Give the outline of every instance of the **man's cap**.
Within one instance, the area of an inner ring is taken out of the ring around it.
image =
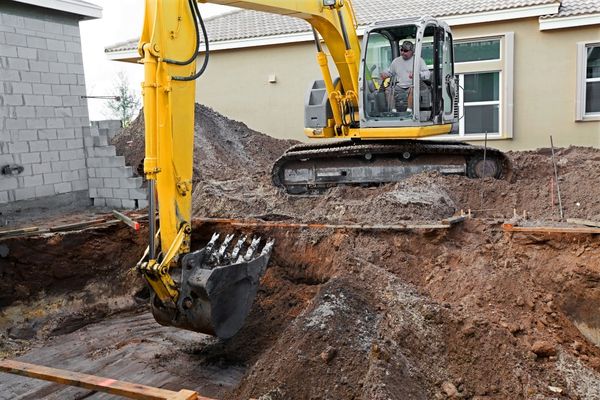
[[[413,43],[409,41],[404,41],[401,46],[401,49],[408,51],[413,51],[414,47]]]

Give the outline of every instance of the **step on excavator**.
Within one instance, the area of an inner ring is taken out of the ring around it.
[[[454,72],[453,40],[450,28],[444,22],[425,17],[375,23],[366,30],[360,43],[354,9],[350,0],[269,0],[247,1],[222,0],[200,1],[301,18],[313,27],[317,61],[323,78],[315,81],[306,97],[305,114],[305,135],[315,139],[342,139],[317,145],[303,144],[290,148],[275,162],[272,172],[273,183],[291,194],[317,193],[339,184],[375,184],[398,181],[411,174],[429,170],[449,174],[463,174],[473,177],[504,177],[509,169],[507,158],[497,150],[477,147],[451,140],[458,131],[457,82]],[[144,170],[149,192],[149,246],[136,267],[150,285],[152,313],[159,324],[230,338],[242,327],[256,295],[260,278],[265,272],[274,243],[268,239],[214,235],[204,248],[191,252],[191,217],[195,83],[206,68],[209,56],[209,40],[195,0],[146,0],[144,25],[138,48],[144,68],[145,155]],[[203,64],[197,69],[196,61],[202,41],[205,47]],[[445,134],[445,141],[421,139]],[[393,67],[392,60],[404,59],[403,67]],[[335,72],[329,68],[329,57],[334,62]]]

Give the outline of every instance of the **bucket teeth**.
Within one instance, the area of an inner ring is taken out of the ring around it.
[[[219,234],[215,233],[209,242],[206,247],[206,259],[208,264],[213,267],[222,265],[233,264],[248,262],[257,257],[267,255],[272,251],[274,240],[267,240],[263,248],[259,251],[260,244],[262,240],[261,237],[253,237],[248,245],[247,241],[248,235],[241,235],[229,251],[230,245],[234,240],[234,234],[226,235],[221,244],[219,244]]]

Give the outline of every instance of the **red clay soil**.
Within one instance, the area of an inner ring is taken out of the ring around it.
[[[197,106],[198,136],[209,142],[197,146],[194,212],[200,216],[286,218],[292,221],[385,223],[438,221],[463,209],[477,210],[475,217],[448,229],[395,232],[373,232],[356,230],[256,228],[253,233],[277,239],[273,255],[247,323],[237,335],[227,341],[152,327],[137,313],[112,315],[123,310],[137,310],[142,286],[129,272],[142,250],[145,236],[124,228],[81,238],[77,247],[66,243],[77,236],[41,238],[38,246],[28,238],[3,241],[12,250],[8,258],[0,259],[0,276],[7,277],[3,291],[36,280],[35,274],[24,275],[24,249],[41,252],[48,286],[21,289],[21,300],[0,308],[0,327],[5,339],[0,351],[32,361],[62,363],[59,353],[49,357],[48,348],[86,343],[71,366],[91,365],[87,373],[122,371],[121,378],[159,386],[200,390],[203,395],[227,399],[525,399],[600,399],[600,243],[598,235],[505,233],[500,224],[526,209],[529,220],[518,220],[522,224],[550,224],[557,214],[549,189],[553,168],[547,150],[509,153],[514,165],[514,181],[474,180],[430,174],[418,175],[400,183],[371,188],[346,187],[333,189],[321,197],[291,197],[270,186],[270,163],[290,145],[251,130],[204,107]],[[600,215],[598,179],[600,172],[600,150],[572,147],[557,151],[563,205],[568,218],[598,219]],[[47,321],[72,309],[74,315],[94,315],[94,309],[105,310],[105,317],[79,323],[77,330],[52,335]],[[140,163],[143,133],[139,120],[115,142],[134,166]],[[41,387],[26,389],[0,375],[0,393],[12,393],[11,398],[44,393]],[[195,223],[194,246],[201,246],[213,231],[229,231],[230,225]],[[111,268],[83,265],[90,274],[103,274],[99,280],[70,267],[61,276],[62,258],[73,264],[86,257]],[[124,340],[123,348],[94,337],[95,332],[110,332]],[[69,300],[55,277],[68,282],[73,297]],[[30,327],[27,341],[10,325]],[[127,369],[117,368],[126,348]],[[84,250],[78,257],[68,255],[66,248]],[[119,289],[105,289],[116,281],[123,282]],[[122,249],[105,243],[120,243]]]

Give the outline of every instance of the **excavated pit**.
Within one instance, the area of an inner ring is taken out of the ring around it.
[[[148,309],[148,293],[133,267],[146,246],[147,231],[134,232],[123,225],[74,232],[2,240],[9,254],[0,260],[0,356],[170,389],[195,389],[205,396],[223,399],[564,399],[600,399],[600,345],[598,341],[600,293],[600,238],[593,234],[504,232],[502,222],[533,226],[558,225],[549,185],[553,170],[547,151],[509,153],[515,167],[515,181],[471,180],[425,173],[397,184],[370,188],[340,187],[318,197],[289,197],[270,185],[269,164],[290,145],[253,131],[206,108],[198,106],[194,215],[203,217],[254,218],[265,221],[364,224],[436,223],[462,210],[475,210],[474,217],[447,229],[384,231],[265,226],[241,228],[222,222],[195,221],[193,243],[200,247],[215,231],[254,234],[276,239],[276,246],[247,323],[237,335],[227,341],[155,324]],[[564,209],[569,218],[599,219],[600,191],[595,184],[600,176],[600,150],[571,148],[557,150]],[[110,398],[86,391],[0,373],[0,399]],[[143,155],[141,117],[115,141],[131,165],[138,165]]]

